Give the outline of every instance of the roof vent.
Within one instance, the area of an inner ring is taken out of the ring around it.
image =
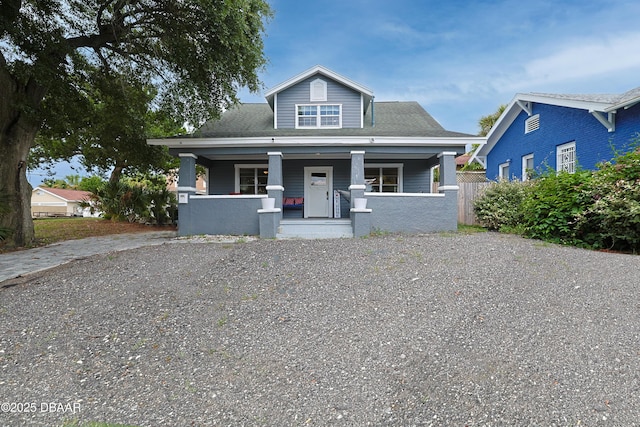
[[[525,121],[525,134],[528,133],[532,132],[539,129],[540,125],[540,119],[539,114],[532,116]]]

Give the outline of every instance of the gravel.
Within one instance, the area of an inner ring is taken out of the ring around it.
[[[95,421],[141,426],[466,426],[637,426],[640,419],[640,257],[563,247],[496,233],[411,235],[390,235],[359,239],[315,240],[260,240],[237,243],[208,243],[168,244],[88,257],[0,288],[0,426],[73,426]]]

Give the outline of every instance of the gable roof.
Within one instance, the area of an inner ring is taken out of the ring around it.
[[[196,138],[240,138],[263,137],[308,136],[359,136],[374,137],[378,136],[401,137],[469,137],[473,135],[445,130],[418,102],[375,102],[373,107],[364,115],[364,128],[318,129],[273,129],[273,112],[267,103],[241,104],[225,112],[220,119],[208,122],[189,137]]]
[[[473,154],[469,162],[471,162],[478,157],[482,157],[487,155],[521,112],[529,107],[530,103],[537,103],[585,110],[593,114],[596,120],[602,121],[606,119],[600,117],[600,113],[614,113],[621,108],[628,108],[640,102],[640,86],[621,94],[560,94],[538,93],[517,93],[488,133],[486,143],[478,147]]]
[[[319,74],[338,82],[351,89],[362,94],[364,98],[364,108],[366,112],[373,97],[373,92],[368,88],[346,77],[340,75],[320,65],[317,65],[277,85],[266,92],[265,96],[269,105],[273,110],[274,106],[274,98],[276,94],[299,83],[300,82],[312,76]]]
[[[87,191],[74,190],[68,189],[52,188],[39,186],[35,188],[32,192],[39,190],[43,191],[54,196],[62,199],[68,202],[77,202],[87,200],[89,200],[91,193]]]

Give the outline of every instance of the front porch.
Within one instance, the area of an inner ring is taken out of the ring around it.
[[[402,232],[413,233],[422,232],[452,231],[457,229],[457,187],[455,173],[454,152],[442,152],[436,156],[440,170],[442,184],[438,189],[438,193],[422,192],[400,192],[366,191],[371,189],[365,180],[365,151],[350,151],[349,176],[341,181],[342,188],[348,185],[348,190],[342,190],[342,197],[337,191],[333,176],[333,166],[321,167],[305,167],[305,173],[314,172],[315,185],[304,187],[304,205],[292,210],[283,208],[285,193],[283,174],[283,154],[279,152],[268,152],[267,181],[263,188],[266,194],[238,194],[196,195],[192,186],[179,186],[179,235],[210,234],[254,235],[266,238],[283,238],[358,237],[368,235],[375,231]],[[195,173],[196,156],[190,153],[181,153],[180,183],[187,183]],[[366,207],[356,206],[355,199],[366,200]],[[424,186],[430,188],[430,183],[425,181]]]

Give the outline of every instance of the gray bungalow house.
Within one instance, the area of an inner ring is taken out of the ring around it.
[[[416,102],[374,102],[374,94],[370,89],[321,66],[315,66],[269,90],[266,94],[266,103],[242,104],[225,112],[219,120],[208,122],[194,134],[164,139],[149,139],[148,144],[168,146],[171,153],[181,158],[178,189],[180,235],[209,234],[259,235],[263,237],[350,237],[370,234],[373,230],[410,233],[455,230],[457,226],[457,187],[454,157],[465,152],[466,144],[484,142],[483,138],[446,130]],[[196,163],[207,169],[207,195],[197,195],[195,191]],[[440,166],[440,186],[437,193],[431,192],[434,168]]]

